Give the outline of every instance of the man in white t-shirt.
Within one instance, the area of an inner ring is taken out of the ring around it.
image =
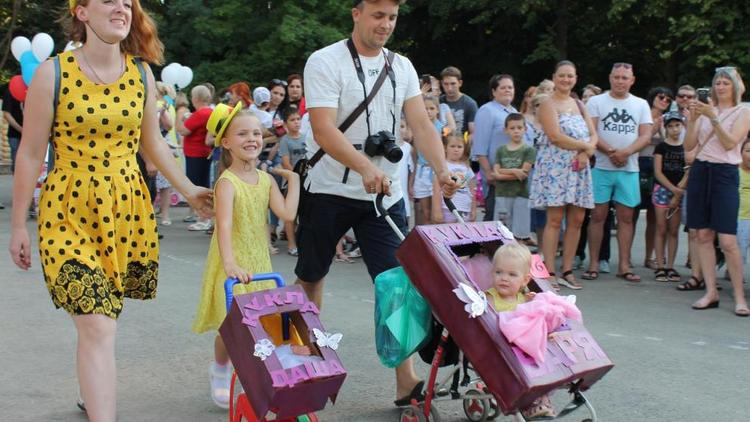
[[[643,99],[630,94],[630,89],[635,81],[632,65],[625,63],[615,63],[609,77],[611,90],[588,99],[587,108],[594,124],[597,128],[598,139],[595,167],[592,171],[595,206],[589,225],[589,236],[590,262],[588,270],[582,277],[586,279],[596,279],[598,275],[599,250],[603,235],[603,226],[606,219],[610,201],[614,200],[616,209],[619,257],[617,277],[630,282],[640,282],[640,277],[632,272],[630,265],[634,226],[633,221],[634,208],[641,203],[638,158],[638,152],[650,143],[653,121],[648,103]]]
[[[410,61],[398,54],[390,64],[390,74],[367,108],[343,134],[338,127],[370,93],[386,62],[387,50],[383,48],[395,28],[399,7],[405,0],[353,0],[352,16],[354,24],[351,40],[356,51],[352,54],[345,39],[314,52],[308,59],[304,72],[306,104],[315,142],[309,142],[310,153],[315,153],[320,146],[326,153],[310,171],[304,187],[308,192],[301,212],[298,242],[299,256],[295,272],[308,297],[320,307],[324,281],[334,256],[337,242],[348,229],[353,228],[369,273],[373,279],[382,272],[399,265],[394,254],[401,241],[383,218],[376,215],[373,200],[377,194],[386,193],[384,205],[396,224],[405,232],[407,226],[403,196],[406,181],[400,180],[398,162],[388,161],[381,153],[371,157],[363,152],[368,136],[387,131],[398,137],[402,111],[414,135],[415,146],[429,161],[447,195],[451,195],[457,187],[447,169],[440,137],[428,117],[420,93],[418,77]],[[412,398],[421,399],[423,383],[414,371],[411,359],[407,359],[396,370],[397,387],[395,404],[407,406]],[[362,83],[353,57],[355,52],[361,65]],[[395,78],[395,88],[390,78]]]

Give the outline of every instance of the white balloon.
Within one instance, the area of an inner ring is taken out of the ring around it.
[[[11,45],[11,50],[14,57],[19,61],[22,54],[27,51],[31,49],[31,42],[28,38],[21,36],[13,38]]]
[[[177,63],[171,63],[162,69],[161,76],[162,82],[171,85],[177,85],[179,77],[181,65]]]
[[[185,66],[181,66],[179,76],[177,83],[178,87],[182,89],[188,86],[191,82],[193,78],[193,73],[190,67]]]
[[[41,62],[45,61],[52,53],[54,49],[54,41],[50,35],[46,33],[37,33],[33,38],[31,42],[31,49],[35,57]]]

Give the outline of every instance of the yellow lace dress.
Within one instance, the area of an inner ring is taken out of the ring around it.
[[[227,180],[234,186],[233,218],[231,236],[233,253],[238,266],[254,274],[272,271],[268,240],[267,227],[271,181],[269,174],[259,170],[258,184],[253,185],[246,183],[229,170],[225,170],[218,180]],[[204,271],[202,292],[192,330],[199,333],[218,329],[226,315],[226,308],[224,284],[227,278],[219,251],[218,242],[218,230],[215,230],[211,240]],[[235,294],[267,289],[276,287],[273,281],[252,282],[246,286],[236,286]]]
[[[138,150],[145,95],[145,87],[133,56],[127,56],[125,72],[118,81],[105,85],[95,84],[82,73],[72,52],[60,53],[60,89],[53,130],[53,140],[55,155],[54,167],[43,184],[39,207],[38,229],[41,260],[46,284],[56,307],[61,307],[71,314],[102,314],[116,319],[122,310],[124,297],[147,299],[155,297],[158,271],[158,242],[154,215],[147,188],[138,167],[135,155]]]

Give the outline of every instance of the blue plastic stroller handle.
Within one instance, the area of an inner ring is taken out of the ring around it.
[[[252,275],[252,282],[266,280],[275,280],[277,288],[284,287],[285,283],[283,279],[279,273],[260,273]],[[230,309],[233,299],[233,287],[240,282],[237,278],[229,278],[225,281],[224,285],[226,297],[226,307],[228,313]],[[288,340],[290,338],[289,331],[289,323],[290,319],[288,314],[284,313],[282,316],[282,336],[284,340]]]

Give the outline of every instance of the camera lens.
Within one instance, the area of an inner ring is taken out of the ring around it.
[[[395,142],[389,142],[384,145],[384,155],[387,160],[393,163],[397,163],[401,160],[403,156],[403,152],[400,147],[395,144]]]

